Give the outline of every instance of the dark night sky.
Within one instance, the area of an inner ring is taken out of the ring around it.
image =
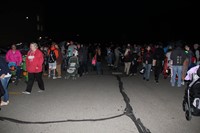
[[[78,33],[82,36],[86,36],[89,38],[108,39],[115,40],[120,39],[143,40],[156,40],[187,39],[196,39],[200,34],[196,32],[200,30],[199,29],[198,12],[196,4],[190,1],[185,2],[183,1],[173,1],[165,0],[158,2],[146,1],[142,1],[122,2],[84,2],[71,2],[69,3],[53,1],[55,2],[49,2],[46,7],[47,9],[48,31],[55,33],[61,37],[65,37],[67,32],[72,33]]]
[[[193,40],[198,40],[200,34],[199,31],[200,29],[198,17],[199,13],[198,8],[198,4],[191,1],[183,1],[185,0],[175,1],[163,0],[159,2],[154,2],[151,0],[144,0],[128,2],[123,1],[119,2],[115,1],[105,2],[101,1],[99,2],[95,1],[91,2],[82,1],[82,2],[74,0],[69,2],[56,0],[57,1],[44,1],[40,3],[45,20],[45,25],[46,33],[55,39],[58,40],[66,39],[73,35],[80,34],[80,38],[88,40],[105,40],[114,41],[131,40],[135,41],[166,40],[178,39]],[[37,5],[35,1],[28,1],[25,3],[20,4],[20,6],[16,6],[19,2],[16,2],[11,6],[13,11],[19,12],[18,9],[22,12],[30,13],[38,9]],[[10,10],[1,6],[1,12],[7,12]],[[15,12],[11,13],[15,15]]]

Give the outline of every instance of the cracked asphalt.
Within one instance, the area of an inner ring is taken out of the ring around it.
[[[71,80],[59,79],[55,80],[44,78],[46,91],[43,93],[37,93],[38,89],[37,84],[35,84],[31,95],[24,95],[20,93],[26,88],[25,83],[21,82],[16,86],[12,84],[9,86],[10,96],[10,104],[2,109],[0,112],[0,133],[70,133],[151,133],[199,133],[200,129],[199,122],[200,124],[200,118],[194,116],[191,122],[186,121],[181,105],[184,92],[184,88],[172,88],[167,80],[162,79],[158,85],[150,80],[149,82],[143,81],[141,75],[130,77],[124,77],[120,75],[112,75],[110,71],[104,74],[106,75],[98,76],[93,73],[77,79],[78,80]]]

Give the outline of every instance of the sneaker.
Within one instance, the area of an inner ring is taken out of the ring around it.
[[[63,77],[59,76],[57,78],[59,79]]]
[[[180,86],[182,85],[177,85],[178,88],[182,87]]]
[[[42,75],[46,76],[49,74],[45,73]]]
[[[37,92],[41,93],[45,91],[44,90],[40,90]]]
[[[185,85],[185,82],[183,81],[182,80],[181,85]]]
[[[156,80],[157,81],[155,81],[157,85],[158,83],[160,82]]]
[[[51,78],[51,75],[48,75],[48,78]]]
[[[132,73],[128,75],[130,76],[134,75],[132,74]]]
[[[0,105],[1,106],[7,106],[9,103],[9,101],[5,102],[2,101]]]
[[[57,79],[58,78],[54,76],[53,79]]]
[[[21,93],[29,95],[32,93],[25,91]]]

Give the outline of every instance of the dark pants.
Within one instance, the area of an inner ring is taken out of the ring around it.
[[[154,71],[155,80],[158,81],[159,79],[159,77],[162,71],[162,66],[155,66]]]
[[[31,92],[32,90],[32,89],[35,79],[37,80],[39,88],[41,89],[39,90],[45,90],[44,85],[44,83],[42,77],[42,72],[38,73],[28,73],[28,81],[26,90],[27,92]]]
[[[87,61],[82,61],[84,62],[79,62],[80,67],[79,68],[79,72],[78,72],[81,77],[83,73],[87,73],[88,71],[88,66]]]
[[[83,75],[83,63],[81,62],[79,62],[78,75],[79,73],[80,77]]]
[[[17,66],[16,71],[16,81],[18,81],[21,75],[21,67],[19,66]]]
[[[88,72],[88,62],[87,61],[83,61],[83,72],[86,73]]]
[[[100,75],[104,74],[103,73],[102,67],[102,63],[101,62],[97,62],[96,65],[97,74]]]
[[[137,61],[134,61],[134,65],[132,62],[131,68],[131,72],[132,74],[136,74],[137,73],[138,63]]]

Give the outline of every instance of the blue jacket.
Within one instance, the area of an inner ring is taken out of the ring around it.
[[[4,58],[0,57],[0,77],[3,73],[4,74],[10,73],[10,71],[8,67],[7,63]]]

